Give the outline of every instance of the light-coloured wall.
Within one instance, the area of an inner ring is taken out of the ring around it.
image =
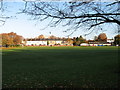
[[[47,45],[47,40],[45,41],[26,41],[25,45]],[[49,40],[49,45],[62,44],[62,40],[56,40],[58,41],[54,40]]]
[[[115,41],[113,40],[107,40],[107,42],[111,43]]]
[[[47,45],[47,41],[26,41],[26,45]]]
[[[111,44],[89,44],[89,46],[97,46],[101,45],[106,46],[111,46]]]
[[[61,40],[50,40],[49,42],[49,46],[50,45],[60,44],[61,46],[62,42]]]
[[[56,44],[61,44],[63,42],[61,41],[56,41]]]
[[[111,44],[102,44],[105,46],[111,46]]]
[[[80,46],[89,46],[89,44],[85,43],[81,43]]]

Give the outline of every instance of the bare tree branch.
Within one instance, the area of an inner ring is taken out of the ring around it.
[[[5,24],[6,20],[7,19],[11,17],[8,17],[3,14],[4,10],[4,0],[0,0],[0,14],[1,12],[0,17],[0,26],[3,26]]]
[[[68,30],[73,29],[75,31],[83,25],[83,26],[85,25],[89,26],[89,30],[90,29],[94,27],[99,26],[105,23],[115,23],[120,26],[120,19],[118,17],[120,14],[120,12],[118,12],[119,8],[118,7],[118,3],[119,5],[120,1],[108,2],[105,3],[101,2],[95,2],[90,1],[86,2],[57,2],[59,3],[51,2],[27,2],[29,3],[23,11],[23,13],[25,13],[33,16],[35,20],[38,20],[43,21],[47,19],[53,18],[52,22],[49,23],[48,26],[56,26],[62,24],[64,24],[61,26],[71,26],[70,28],[65,31],[70,31]]]

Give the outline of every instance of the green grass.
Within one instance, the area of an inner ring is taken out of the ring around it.
[[[67,88],[65,87],[74,88],[78,88],[76,87],[83,88],[117,88],[118,84],[118,76],[119,72],[118,67],[118,47],[25,47],[23,48],[19,48],[3,50],[2,53],[3,58],[2,62],[3,66],[3,73],[2,71],[3,77],[3,88],[44,88],[50,87]]]

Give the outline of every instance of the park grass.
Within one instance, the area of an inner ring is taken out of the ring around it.
[[[119,53],[118,47],[114,47],[110,46],[112,47],[24,47],[8,49],[3,49],[2,52],[3,60],[2,58],[3,70],[2,74],[3,82],[3,88],[51,88],[55,87],[60,88],[117,88],[118,86],[118,76],[120,72],[118,69],[118,51]]]

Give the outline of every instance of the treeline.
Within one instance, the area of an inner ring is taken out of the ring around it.
[[[66,41],[70,44],[73,44],[75,46],[80,46],[81,43],[98,42],[102,43],[107,42],[107,37],[105,33],[102,33],[97,36],[94,37],[94,40],[87,40],[81,36],[77,37],[70,38],[66,38],[62,37],[64,38],[57,37],[52,35],[53,36],[46,37],[43,35],[39,35],[37,38],[25,39],[21,36],[16,34],[17,33],[11,32],[9,33],[4,33],[0,34],[0,46],[6,46],[4,47],[13,46],[19,46],[23,44],[22,42],[23,40],[32,41],[33,40],[34,41],[38,39],[40,40],[44,39],[43,40],[51,39],[56,40],[56,39]],[[114,38],[114,41],[112,45],[119,45],[120,47],[120,35],[116,35]]]
[[[74,37],[73,40],[73,45],[76,46],[80,46],[81,43],[87,43],[86,39],[85,39],[81,36],[79,37]]]
[[[22,36],[15,34],[17,33],[11,32],[9,33],[4,33],[0,34],[0,46],[6,46],[4,47],[13,46],[20,46],[20,44],[22,44],[23,37]]]
[[[94,40],[87,40],[81,36],[77,37],[73,37],[72,41],[73,39],[73,45],[76,46],[80,46],[81,43],[88,43],[92,41],[93,42],[102,42],[100,43],[105,42],[107,42],[107,37],[105,33],[101,33],[100,35],[94,37]]]
[[[72,39],[74,47],[75,46],[80,46],[81,43],[86,43],[93,42],[106,43],[107,43],[107,39],[108,41],[107,36],[105,33],[103,33],[99,34],[99,35],[94,37],[94,40],[87,40],[82,37],[83,36],[77,37],[75,37]],[[120,46],[120,35],[117,35],[114,37],[114,41],[110,43],[113,45],[117,45]],[[113,40],[112,38],[111,40]]]

